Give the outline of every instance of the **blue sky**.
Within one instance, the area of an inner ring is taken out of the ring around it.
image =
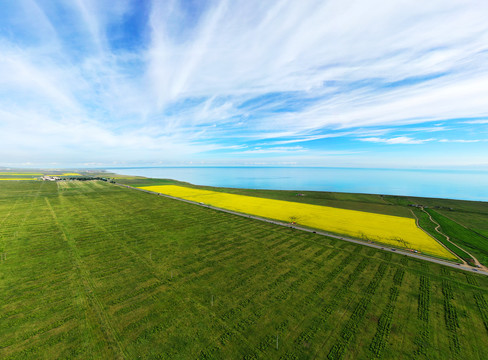
[[[226,165],[268,165],[409,168],[488,169],[488,2],[479,0],[423,1],[275,0],[181,1],[117,0],[0,0],[0,166],[88,167],[93,166]]]

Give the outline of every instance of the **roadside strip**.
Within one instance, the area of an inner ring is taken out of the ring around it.
[[[362,245],[411,257],[435,263],[470,272],[473,272],[488,276],[488,272],[470,266],[435,258],[429,256],[389,247],[386,245],[367,242],[351,238],[329,233],[324,231],[307,228],[261,217],[238,212],[202,203],[176,197],[164,194],[130,186],[125,184],[115,183],[116,185],[152,194],[157,195],[176,200],[231,214],[257,220],[298,230],[325,236]]]

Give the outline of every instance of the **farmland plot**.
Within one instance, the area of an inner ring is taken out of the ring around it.
[[[233,359],[328,358],[361,359],[366,358],[403,359],[488,359],[488,333],[487,322],[488,278],[393,254],[387,257],[382,251],[281,227],[99,182],[1,182],[0,187],[0,314],[0,359],[47,358],[94,358]]]
[[[170,185],[141,187],[144,189],[236,211],[288,222],[295,222],[299,224],[340,234],[344,234],[363,239],[375,241],[416,250],[432,255],[450,259],[457,259],[435,240],[417,227],[414,219],[387,215],[321,206],[232,194]]]

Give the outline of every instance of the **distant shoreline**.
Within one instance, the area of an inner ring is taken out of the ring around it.
[[[488,172],[471,170],[424,170],[416,169],[412,170],[347,168],[289,167],[122,167],[120,168],[104,168],[104,170],[125,175],[141,176],[151,178],[174,179],[204,186],[251,189],[285,190],[304,191],[324,191],[359,194],[375,194],[460,200],[479,201],[488,201],[488,193],[485,188],[488,183]]]

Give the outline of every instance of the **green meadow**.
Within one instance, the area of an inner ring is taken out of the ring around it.
[[[0,189],[0,359],[137,359],[488,359],[488,277],[317,235],[254,220],[122,187],[104,181],[1,181]],[[358,194],[308,193],[298,198],[294,192],[260,192],[264,196],[314,203],[333,202],[339,207],[362,207],[371,211],[390,211],[413,215],[401,198]],[[479,216],[485,216],[483,206],[463,203],[454,210],[434,209],[443,228],[463,240],[464,233],[444,217],[465,228],[461,212],[479,210]],[[130,184],[157,181],[149,179],[124,179]],[[256,194],[260,191],[234,190]],[[445,216],[444,211],[461,215]]]

